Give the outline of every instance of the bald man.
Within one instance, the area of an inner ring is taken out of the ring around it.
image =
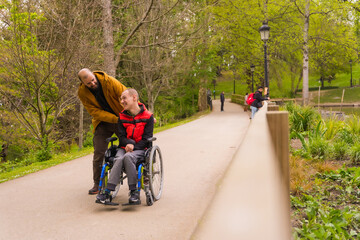
[[[118,137],[120,136],[118,124],[119,118],[119,113],[124,110],[120,102],[121,93],[127,88],[114,78],[101,71],[96,71],[92,72],[90,69],[84,68],[77,73],[81,83],[78,90],[78,96],[85,108],[92,117],[92,121],[94,132],[93,143],[94,147],[93,166],[93,178],[94,186],[89,190],[89,194],[96,194],[99,192],[98,187],[100,179],[102,162],[103,164],[104,154],[108,146],[105,140],[110,137],[115,133]]]

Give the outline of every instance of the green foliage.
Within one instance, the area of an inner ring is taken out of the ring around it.
[[[347,128],[349,131],[350,132],[355,135],[360,135],[360,116],[352,115],[346,119]]]
[[[348,147],[347,143],[343,141],[339,141],[335,142],[331,151],[332,157],[337,160],[343,160],[345,159],[347,155],[347,151]]]
[[[45,169],[58,164],[75,159],[80,157],[85,156],[93,152],[93,147],[83,148],[80,152],[77,146],[73,146],[70,152],[66,153],[62,153],[54,156],[53,158],[47,161],[41,162],[37,162],[30,157],[23,161],[15,164],[11,162],[0,163],[0,183],[23,176],[27,174],[35,172],[40,170]]]
[[[350,153],[350,159],[351,159],[353,163],[359,164],[360,162],[360,143],[358,143],[352,147]]]
[[[325,130],[324,136],[326,140],[330,140],[334,138],[339,129],[342,129],[344,125],[342,121],[337,120],[334,116],[323,121],[323,127]]]
[[[317,137],[315,138],[311,138],[311,140],[309,142],[309,151],[313,159],[325,159],[327,156],[329,149],[329,144],[326,140],[322,138]]]
[[[317,174],[314,181],[316,184],[312,190],[299,196],[291,196],[291,204],[294,211],[294,216],[300,222],[300,226],[295,228],[294,239],[354,239],[360,237],[360,209],[356,204],[360,195],[360,169],[356,168],[350,169],[341,169],[337,171],[332,171],[321,174]],[[306,215],[305,219],[300,217]],[[356,205],[351,205],[352,202]]]
[[[298,105],[291,102],[286,104],[285,109],[289,112],[290,132],[294,131],[299,132],[309,131],[311,129],[312,125],[315,121],[320,119],[320,114],[313,108],[308,106],[306,107],[302,107]]]
[[[342,129],[341,129],[336,133],[335,138],[335,140],[342,141],[346,142],[349,146],[350,145],[354,144],[354,135],[346,128]]]
[[[48,139],[49,138],[45,135],[43,139],[41,148],[36,154],[36,159],[39,163],[40,162],[46,161],[52,158],[51,150],[49,144]]]
[[[90,130],[86,133],[83,144],[84,147],[92,147],[93,145],[93,125],[91,125]]]

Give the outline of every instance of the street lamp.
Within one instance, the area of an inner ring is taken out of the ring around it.
[[[251,64],[250,67],[252,78],[252,92],[254,92],[254,81],[253,74],[255,69],[255,65]]]
[[[352,60],[350,59],[349,61],[351,69],[351,74],[350,83],[350,87],[352,87],[353,86],[352,81]]]
[[[270,28],[265,21],[264,21],[262,26],[261,26],[259,30],[261,37],[261,39],[264,43],[264,56],[265,80],[265,87],[267,87],[267,96],[269,96],[269,83],[268,78],[267,61],[267,44],[266,44],[269,38]]]

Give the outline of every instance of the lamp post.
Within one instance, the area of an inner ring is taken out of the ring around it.
[[[350,83],[350,87],[353,87],[352,78],[352,60],[350,59],[349,61],[351,69],[351,74]]]
[[[253,74],[255,69],[255,65],[251,64],[250,67],[252,79],[252,92],[254,92],[254,81]]]
[[[267,61],[267,44],[266,44],[269,38],[270,28],[265,21],[264,21],[262,26],[261,26],[259,30],[261,37],[261,39],[264,43],[264,59],[265,79],[265,87],[267,87],[267,94],[265,95],[269,96],[269,82],[268,78]]]

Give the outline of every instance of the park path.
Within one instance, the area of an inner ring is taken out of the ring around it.
[[[155,134],[157,138],[156,144],[160,146],[164,161],[164,189],[162,198],[151,207],[146,206],[143,191],[142,195],[142,205],[134,207],[114,207],[95,204],[95,196],[87,195],[87,190],[91,187],[92,171],[91,167],[92,155],[86,156],[33,174],[0,184],[0,240],[10,240],[19,239],[24,240],[37,239],[78,239],[97,240],[101,239],[134,240],[178,240],[190,239],[193,232],[210,202],[215,192],[217,183],[224,173],[243,137],[249,125],[249,119],[240,106],[230,103],[227,98],[224,112],[219,111],[220,107],[218,101],[214,101],[214,112],[189,123]],[[114,201],[121,203],[127,202],[128,185],[123,185]]]

